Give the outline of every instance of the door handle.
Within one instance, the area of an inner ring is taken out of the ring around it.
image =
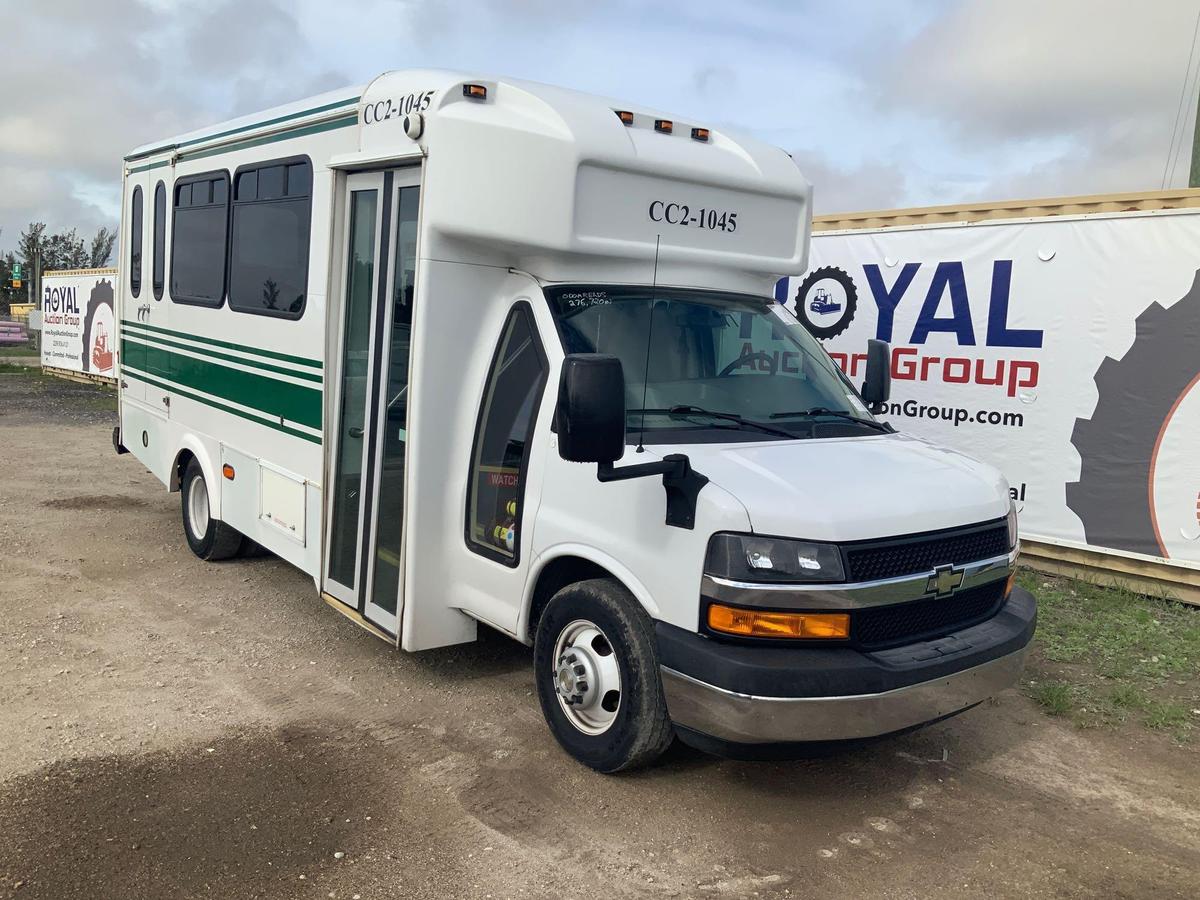
[[[348,429],[349,437],[360,439],[363,437],[363,429],[360,427],[352,427]]]

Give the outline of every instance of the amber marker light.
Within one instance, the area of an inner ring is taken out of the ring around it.
[[[751,637],[822,639],[845,639],[849,637],[849,615],[845,613],[806,613],[772,612],[730,607],[714,603],[708,607],[708,625],[714,632]]]
[[[621,110],[615,110],[616,114],[622,123],[627,126],[632,126],[634,123],[634,115],[631,111]]]
[[[232,481],[235,477],[235,469],[229,464],[224,464],[222,468],[222,475],[228,480]]]
[[[655,130],[667,134],[671,134],[673,131],[673,123],[671,120],[661,119],[655,119]]]
[[[1012,593],[1015,583],[1016,572],[1014,571],[1008,576],[1005,587],[1004,594],[1004,598],[1007,600]]]
[[[691,137],[698,141],[707,142],[710,138],[710,132],[708,128],[697,127],[691,129]]]
[[[463,84],[463,96],[471,99],[482,100],[486,100],[487,96],[487,88],[481,84]]]

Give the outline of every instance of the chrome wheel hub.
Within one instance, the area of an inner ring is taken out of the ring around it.
[[[189,486],[188,501],[188,509],[191,528],[194,536],[199,540],[203,539],[208,529],[209,523],[209,504],[206,486],[202,478],[197,477],[192,480]]]
[[[607,730],[616,719],[621,699],[621,684],[620,671],[612,645],[599,627],[587,620],[575,620],[566,626],[557,638],[553,658],[553,680],[558,701],[564,713],[575,727],[586,734],[597,735]]]

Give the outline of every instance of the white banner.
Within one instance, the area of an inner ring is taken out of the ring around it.
[[[809,274],[781,282],[776,293],[809,326],[855,383],[861,386],[867,339],[878,337],[892,344],[892,398],[885,418],[897,428],[992,463],[1010,479],[1024,536],[1200,564],[1200,225],[1200,210],[1145,212],[813,233]]]
[[[114,287],[117,273],[115,269],[98,269],[75,272],[46,272],[42,278],[42,310],[43,318],[41,362],[45,366],[115,379],[116,333],[114,313]]]

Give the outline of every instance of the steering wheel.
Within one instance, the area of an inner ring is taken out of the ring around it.
[[[763,359],[770,365],[770,374],[774,374],[778,365],[778,361],[776,357],[764,351],[753,351],[744,354],[731,362],[720,371],[717,377],[724,377],[728,376],[737,368],[755,359]]]

